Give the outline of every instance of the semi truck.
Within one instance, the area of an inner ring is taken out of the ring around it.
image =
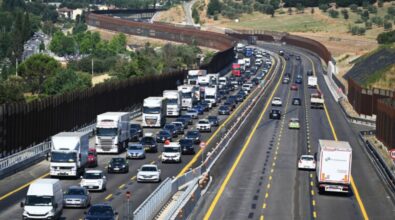
[[[241,65],[237,63],[233,63],[232,66],[232,75],[238,77],[242,76],[241,75]]]
[[[84,173],[86,167],[88,162],[89,140],[89,132],[62,132],[52,136],[51,141],[52,146],[51,147],[50,174],[53,177],[60,177],[64,176],[73,177],[78,177]]]
[[[166,114],[166,116],[178,116],[180,115],[181,107],[181,92],[177,90],[164,90],[163,93],[163,97],[167,99]]]
[[[219,83],[219,87],[220,89],[227,86],[229,83],[228,78],[226,77],[219,77],[219,81],[218,79]]]
[[[144,99],[143,103],[142,126],[145,127],[156,127],[158,128],[163,126],[166,122],[166,117],[167,109],[166,111],[167,102],[166,98],[162,97],[147,97],[149,98]]]
[[[206,87],[205,92],[205,100],[210,102],[211,104],[212,102],[212,106],[216,106],[218,99],[217,90],[217,86],[214,86],[210,87]]]
[[[311,88],[316,88],[317,86],[317,77],[313,76],[309,76],[308,79],[308,87]]]
[[[348,193],[350,190],[351,170],[352,164],[352,149],[349,143],[344,141],[324,140],[319,140],[317,155],[317,170],[316,168],[317,176],[317,186],[320,193],[327,192],[344,193]]]
[[[236,51],[239,52],[243,52],[243,51],[245,47],[245,45],[241,43],[237,43],[236,47]]]
[[[207,70],[189,70],[188,73],[187,80],[188,84],[192,85],[196,85],[198,81],[198,77],[200,76],[204,76],[207,75]]]
[[[211,83],[210,85],[217,85],[219,84],[219,80],[220,76],[219,78],[219,73],[209,73],[211,74],[206,74],[210,77]]]
[[[185,110],[188,109],[192,108],[193,106],[197,101],[197,99],[195,93],[195,86],[193,85],[187,85],[183,84],[185,85],[178,86],[178,90],[181,94],[181,108]]]
[[[107,112],[97,116],[96,132],[95,141],[96,153],[119,153],[126,149],[128,143],[130,138],[130,112]]]
[[[324,100],[323,96],[321,92],[317,91],[317,92],[311,94],[310,97],[310,102],[311,108],[316,108],[323,109],[324,107]]]

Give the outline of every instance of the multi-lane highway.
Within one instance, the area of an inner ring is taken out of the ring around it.
[[[285,62],[285,72],[290,72],[294,78],[301,66],[303,70],[303,84],[298,86],[298,91],[290,91],[290,84],[282,84],[280,77],[274,90],[270,97],[263,101],[261,107],[250,119],[250,128],[243,129],[244,135],[233,141],[231,145],[233,149],[217,163],[227,165],[214,168],[211,173],[213,181],[205,198],[201,201],[193,214],[193,219],[365,219],[393,219],[395,212],[395,207],[390,195],[363,149],[363,145],[358,139],[357,132],[365,128],[348,123],[338,105],[331,96],[329,91],[323,80],[321,61],[310,53],[295,48],[275,45],[265,45],[275,51],[284,50],[295,55],[290,60]],[[315,178],[315,172],[297,170],[297,161],[301,154],[313,154],[317,152],[318,139],[344,140],[350,142],[353,149],[352,182],[352,193],[348,195],[318,194]],[[306,70],[312,70],[318,76],[320,89],[324,94],[326,104],[324,109],[310,109],[309,97],[313,90],[307,88]],[[272,108],[270,102],[272,97],[281,97],[283,101],[282,109],[283,116],[281,120],[275,120],[269,119],[269,112]],[[301,128],[297,130],[289,130],[288,125],[289,118],[298,117],[301,122]],[[292,105],[291,100],[295,97],[302,98],[302,106]],[[296,55],[300,55],[301,61],[294,60]]]

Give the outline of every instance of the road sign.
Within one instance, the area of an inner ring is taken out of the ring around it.
[[[391,149],[393,150],[389,150],[390,157],[393,159],[395,159],[395,149]]]
[[[201,146],[199,147],[204,149],[206,147],[206,143],[205,142],[201,142],[199,146]]]

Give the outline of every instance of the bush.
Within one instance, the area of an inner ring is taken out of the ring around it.
[[[355,22],[356,24],[360,24],[364,22],[363,20],[359,19],[358,18]]]
[[[377,37],[377,42],[380,44],[387,44],[395,42],[395,30],[392,31],[380,33]]]
[[[207,7],[207,14],[210,15],[216,15],[216,14],[221,12],[222,8],[222,5],[220,1],[218,0],[210,0],[210,1]]]
[[[330,17],[334,18],[338,18],[339,14],[339,12],[338,11],[334,9],[330,9],[328,12]]]
[[[327,4],[320,4],[319,7],[320,10],[324,12],[327,12],[328,8],[329,10],[329,5]]]
[[[363,11],[363,13],[361,14],[361,18],[363,21],[367,21],[369,18],[369,12],[367,10]]]
[[[358,8],[358,5],[354,4],[351,4],[349,7],[352,12],[357,12]]]
[[[372,22],[368,21],[366,21],[365,24],[365,28],[368,29],[372,29]]]
[[[364,27],[354,26],[350,26],[349,28],[349,32],[350,31],[352,35],[361,35],[365,34],[366,30]]]
[[[395,16],[395,7],[392,6],[387,9],[387,14],[393,16]]]
[[[349,17],[348,10],[346,9],[342,9],[341,12],[345,20],[346,18],[346,21]]]
[[[378,7],[381,7],[379,8],[383,7],[383,0],[378,0]]]
[[[375,16],[371,18],[372,23],[380,27],[383,26],[384,21],[383,20],[382,18],[378,16]]]
[[[384,23],[384,29],[387,30],[391,30],[392,28],[392,23],[387,21],[385,22]]]
[[[368,8],[367,8],[370,13],[377,14],[377,7],[372,5],[369,5]]]

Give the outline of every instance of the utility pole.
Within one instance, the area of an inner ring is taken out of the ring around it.
[[[16,76],[18,76],[18,59],[16,57]]]

